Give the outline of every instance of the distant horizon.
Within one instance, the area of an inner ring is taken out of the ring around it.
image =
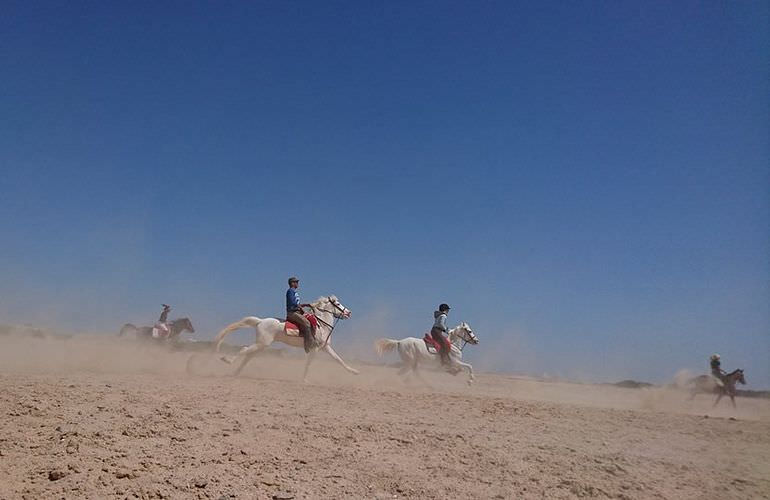
[[[468,321],[482,341],[465,355],[475,364],[509,371],[558,373],[570,379],[664,380],[683,367],[705,372],[711,353],[720,353],[724,369],[745,368],[750,385],[770,387],[770,82],[770,3],[604,3],[598,4],[429,2],[413,3],[308,2],[216,4],[8,2],[1,20],[4,77],[0,85],[0,214],[0,318],[11,323],[41,324],[82,331],[115,331],[123,322],[154,322],[163,302],[173,305],[172,315],[189,316],[204,336],[245,315],[281,316],[287,277],[299,275],[303,299],[335,293],[354,313],[334,334],[339,350],[371,355],[371,338],[420,336],[431,327],[433,310],[442,302],[451,304],[450,324]],[[248,331],[233,340],[246,344]]]
[[[676,378],[683,373],[692,376],[707,374],[706,370],[699,371],[685,367],[678,370],[668,379],[650,383],[651,379],[615,378],[609,377],[604,380],[597,380],[573,378],[543,371],[539,373],[514,370],[498,367],[477,367],[473,370],[478,374],[508,375],[516,377],[529,378],[542,381],[553,381],[583,384],[611,385],[615,386],[623,382],[629,382],[657,387],[665,387],[671,385],[676,385]],[[44,332],[52,336],[60,336],[68,338],[79,336],[93,336],[110,338],[116,332],[98,331],[85,331],[56,330],[51,328],[26,324],[17,325],[0,322],[0,343],[3,337],[3,328],[27,328]],[[346,355],[346,359],[351,362],[375,366],[394,366],[399,364],[400,360],[395,356],[388,356],[381,358],[354,352],[346,353],[344,344],[335,348]],[[272,344],[270,349],[287,351],[293,358],[300,359],[304,356],[302,352],[280,343]],[[199,338],[194,334],[184,333],[182,337],[182,342],[203,343],[212,342],[213,338]],[[739,391],[745,391],[753,393],[765,393],[770,392],[770,387],[762,388],[753,387],[750,382],[750,374],[746,386],[738,387]],[[249,343],[234,343],[226,338],[223,344],[235,349],[248,345]],[[128,341],[134,340],[129,337]]]

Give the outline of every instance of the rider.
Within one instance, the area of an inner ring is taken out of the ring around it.
[[[720,381],[724,384],[726,380],[724,379],[727,374],[724,370],[721,369],[721,359],[720,355],[715,353],[710,358],[710,364],[711,374]]]
[[[438,344],[440,346],[439,351],[442,365],[449,371],[453,371],[453,367],[451,365],[451,361],[449,356],[450,348],[448,338],[443,335],[450,333],[446,323],[447,317],[450,308],[447,304],[443,303],[439,306],[438,311],[434,311],[434,323],[430,333],[432,337]]]
[[[162,311],[158,321],[155,325],[155,329],[157,330],[158,336],[169,337],[170,331],[167,321],[168,315],[171,309],[170,305],[162,304]]]
[[[304,348],[306,353],[309,353],[313,348],[317,346],[314,328],[304,315],[303,307],[310,307],[310,304],[301,304],[298,290],[299,284],[299,280],[296,276],[288,279],[289,288],[286,293],[286,308],[287,312],[286,319],[291,322],[297,325],[304,340]]]

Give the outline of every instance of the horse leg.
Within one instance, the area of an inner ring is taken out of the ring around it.
[[[345,368],[349,372],[356,375],[360,373],[359,371],[347,365],[343,359],[333,349],[330,344],[326,344],[324,349],[328,354]]]
[[[472,385],[474,378],[473,370],[471,364],[467,363],[464,363],[460,361],[456,361],[456,364],[460,367],[466,369],[468,372],[469,377],[468,382],[467,380],[468,385]]]
[[[312,350],[312,351],[308,353],[306,357],[306,361],[303,374],[303,383],[308,383],[308,377],[307,379],[309,368],[309,367],[315,356],[317,352],[316,350]]]
[[[232,364],[239,356],[247,354],[247,352],[253,347],[257,344],[253,344],[250,346],[243,347],[234,355],[224,355],[220,356],[220,360],[228,364]]]
[[[430,389],[434,389],[422,375],[422,373],[419,369],[419,360],[420,352],[418,351],[414,352],[414,356],[412,360],[412,371],[415,375],[417,379]]]
[[[240,364],[234,373],[234,376],[238,376],[244,368],[247,363],[266,346],[259,344],[255,344],[246,348],[239,353],[243,355],[243,358]]]
[[[424,385],[430,389],[434,389],[433,388],[429,382],[422,376],[422,372],[418,369],[418,365],[416,359],[415,361],[412,370],[413,372],[416,376]]]
[[[414,359],[411,355],[406,349],[402,349],[401,345],[399,343],[398,348],[398,353],[401,360],[402,365],[399,369],[397,373],[401,379],[402,383],[407,383],[410,378],[410,373],[413,369]]]
[[[721,390],[718,394],[717,398],[714,403],[712,407],[716,407],[717,405],[720,401],[724,394]]]

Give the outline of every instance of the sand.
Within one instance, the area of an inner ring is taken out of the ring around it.
[[[770,400],[739,398],[734,411],[726,400],[713,410],[710,395],[688,401],[685,392],[669,389],[624,389],[611,386],[540,381],[493,374],[478,374],[475,386],[467,387],[463,377],[429,372],[430,387],[398,380],[395,367],[355,364],[363,373],[354,377],[332,362],[319,362],[311,368],[312,382],[300,383],[302,360],[262,354],[236,378],[229,375],[233,368],[199,355],[194,365],[199,376],[186,373],[190,353],[143,348],[130,341],[86,337],[60,341],[0,336],[0,498],[255,498],[259,499],[336,498],[770,498]]]

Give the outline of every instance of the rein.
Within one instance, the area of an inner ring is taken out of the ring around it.
[[[459,349],[461,353],[462,352],[465,346],[471,342],[465,338],[455,334],[450,334],[463,342],[463,345],[457,349]],[[454,344],[454,342],[451,343]]]
[[[464,348],[469,342],[464,338],[458,337],[459,339],[463,341],[463,345],[460,347],[459,348],[460,352],[462,352]]]
[[[330,311],[325,309],[317,308],[311,304],[309,304],[314,313],[316,320],[322,323],[331,329],[328,336],[321,348],[325,348],[329,343],[331,339],[334,330],[337,324],[341,318],[335,315],[334,311]],[[330,324],[315,314],[316,310],[330,314],[334,317],[332,324]],[[330,297],[327,297],[327,300],[339,311],[343,313],[346,312],[338,304],[332,301]]]

